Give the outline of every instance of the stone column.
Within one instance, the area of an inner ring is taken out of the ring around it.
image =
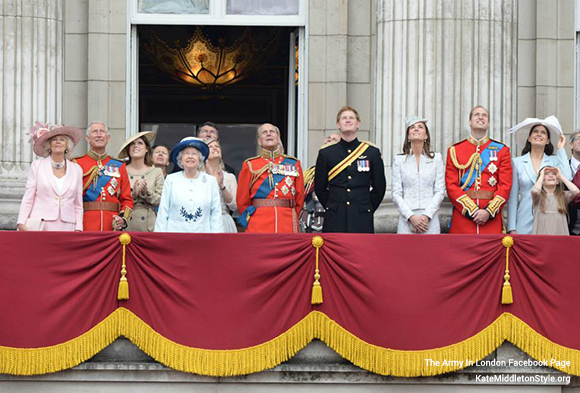
[[[404,2],[396,0],[376,0],[377,12],[375,121],[377,139],[382,151],[389,178],[393,157],[401,152],[405,129],[404,118],[413,114],[426,117],[432,137],[432,149],[445,155],[448,146],[466,137],[468,133],[468,116],[472,106],[483,105],[490,110],[490,137],[510,143],[505,130],[515,124],[517,113],[517,30],[518,0],[409,0]],[[383,230],[396,230],[396,218],[383,221]]]
[[[57,123],[61,121],[62,106],[63,32],[63,13],[62,0],[3,0],[0,4],[0,68],[2,72],[0,80],[0,192],[0,228],[14,228],[19,206],[31,161],[34,159],[27,132],[35,120]]]

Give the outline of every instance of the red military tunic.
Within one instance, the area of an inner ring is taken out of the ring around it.
[[[478,234],[491,233],[501,233],[503,229],[501,212],[510,194],[512,179],[512,168],[509,148],[503,144],[485,137],[478,141],[470,135],[467,139],[450,147],[447,154],[446,175],[446,183],[448,196],[454,207],[453,212],[450,233]],[[475,224],[472,219],[473,214],[479,209],[486,209],[490,214],[490,219],[482,226]],[[464,186],[470,179],[474,183],[469,187]],[[466,182],[460,181],[467,174]],[[485,166],[487,156],[489,165]]]
[[[301,211],[304,200],[304,179],[300,163],[296,158],[264,150],[262,155],[248,159],[244,163],[239,178],[236,198],[238,209],[243,219],[247,224],[246,233],[299,233],[298,217]]]
[[[83,198],[84,214],[83,219],[84,227],[84,231],[113,231],[113,216],[118,215],[122,216],[129,221],[134,202],[131,196],[131,186],[124,162],[117,170],[107,165],[112,159],[107,154],[99,155],[91,150],[89,153],[74,160],[83,168]],[[101,187],[97,186],[98,179],[102,176],[111,176],[110,180]],[[91,187],[93,192],[98,194],[96,199],[92,200],[86,195]]]

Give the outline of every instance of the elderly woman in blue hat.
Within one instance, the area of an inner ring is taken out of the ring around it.
[[[220,192],[216,178],[200,170],[207,159],[209,154],[209,148],[203,140],[193,137],[187,137],[180,141],[171,151],[171,159],[175,166],[183,170],[168,175],[165,181],[155,227],[155,232],[222,233],[223,229]]]
[[[403,146],[403,153],[395,157],[393,164],[392,187],[392,194],[393,200],[400,214],[397,233],[402,234],[422,233],[435,234],[440,233],[440,226],[438,216],[438,211],[443,200],[445,191],[444,168],[441,154],[432,152],[430,148],[431,139],[427,125],[427,120],[416,116],[406,117],[406,127],[405,140]]]

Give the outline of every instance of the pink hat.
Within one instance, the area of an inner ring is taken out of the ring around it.
[[[29,142],[32,143],[34,152],[37,156],[44,157],[48,156],[48,147],[46,143],[49,139],[57,135],[64,135],[69,137],[72,141],[75,147],[80,141],[82,136],[82,131],[78,128],[70,126],[43,124],[37,121],[36,121],[34,126],[30,128],[30,132],[31,138]]]

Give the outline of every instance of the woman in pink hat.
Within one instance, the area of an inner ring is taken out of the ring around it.
[[[83,225],[82,182],[82,168],[68,159],[69,154],[80,140],[83,133],[78,128],[58,125],[51,126],[37,122],[31,129],[31,142],[35,154],[45,159],[33,161],[27,181],[25,193],[21,205],[17,225],[20,231],[34,230],[53,231],[82,231]]]

